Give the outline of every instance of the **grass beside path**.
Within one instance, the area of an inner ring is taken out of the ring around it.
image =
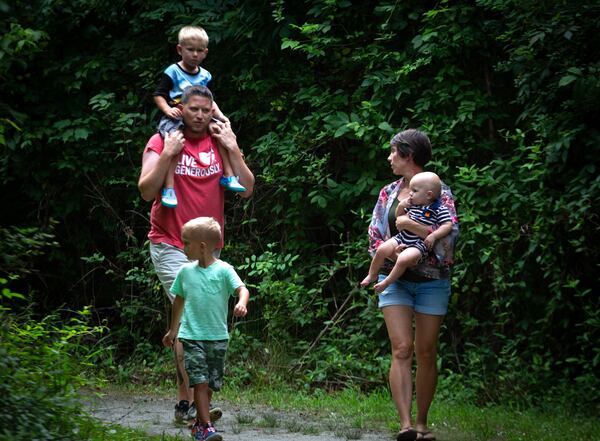
[[[435,434],[438,441],[531,441],[600,440],[600,417],[592,419],[570,414],[564,409],[556,408],[554,412],[542,412],[535,410],[512,410],[502,406],[490,406],[480,407],[470,404],[435,400],[429,415],[430,428]],[[353,427],[367,429],[374,427],[390,430],[390,436],[398,431],[397,416],[390,396],[387,390],[366,395],[358,391],[350,389],[334,393],[327,393],[320,390],[310,393],[295,391],[284,386],[276,389],[266,388],[226,388],[216,396],[240,405],[267,405],[279,410],[304,413],[309,417],[337,420],[343,419]]]

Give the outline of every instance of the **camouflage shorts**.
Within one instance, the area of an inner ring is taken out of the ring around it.
[[[196,384],[207,383],[213,391],[218,391],[222,388],[224,364],[228,345],[228,340],[209,341],[203,340],[199,341],[193,340],[180,339],[184,350],[185,368],[188,375],[190,387]]]

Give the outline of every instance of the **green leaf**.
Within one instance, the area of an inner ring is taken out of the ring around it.
[[[334,134],[334,138],[338,138],[342,136],[348,132],[352,130],[351,129],[348,125],[343,125],[336,130]]]
[[[566,75],[561,78],[558,84],[560,88],[567,85],[578,79],[578,77],[571,75]]]

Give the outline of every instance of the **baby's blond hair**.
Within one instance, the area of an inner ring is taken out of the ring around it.
[[[412,179],[411,178],[411,183],[419,183],[424,186],[427,190],[431,191],[436,199],[440,196],[441,192],[441,181],[438,175],[432,172],[422,172],[414,175]]]
[[[201,44],[207,47],[209,42],[209,38],[207,33],[202,27],[196,26],[185,26],[180,29],[178,36],[178,44],[186,44],[192,40],[196,40],[201,42]]]
[[[186,235],[189,240],[194,241],[205,242],[214,248],[221,241],[221,228],[218,222],[213,217],[198,217],[185,223],[182,228],[182,235]]]

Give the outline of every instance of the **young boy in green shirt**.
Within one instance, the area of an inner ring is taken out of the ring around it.
[[[228,302],[229,297],[237,293],[238,301],[233,310],[234,317],[244,317],[247,313],[247,305],[249,298],[249,292],[231,265],[215,257],[215,253],[221,237],[221,229],[217,221],[209,217],[201,217],[187,221],[182,230],[182,239],[186,256],[192,261],[181,268],[171,288],[171,292],[176,296],[172,308],[171,324],[168,332],[163,338],[163,345],[171,347],[177,337],[184,347],[185,366],[194,395],[197,411],[196,421],[192,427],[192,436],[197,440],[221,441],[222,437],[216,430],[210,420],[209,407],[213,392],[221,389],[223,382],[223,371],[229,336],[227,328]]]

